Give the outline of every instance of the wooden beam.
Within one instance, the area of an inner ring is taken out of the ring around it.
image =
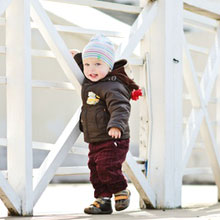
[[[5,18],[0,17],[0,26],[5,26],[6,21]]]
[[[72,167],[59,167],[56,172],[55,175],[58,176],[63,176],[78,175],[88,175],[90,172],[89,168],[87,167],[89,166],[76,166]]]
[[[77,139],[80,133],[79,126],[79,121],[80,109],[82,108],[79,108],[68,124],[55,144],[55,145],[52,151],[48,154],[46,158],[43,162],[38,170],[37,174],[34,178],[34,204],[36,204],[42,193],[45,189],[55,174],[55,173],[58,168],[62,163],[66,157],[69,151]]]
[[[138,17],[132,26],[128,38],[127,36],[121,45],[120,44],[116,52],[116,60],[118,60],[122,58],[126,58],[125,59],[129,57],[140,41],[144,36],[146,32],[149,28],[154,20],[157,14],[157,2],[153,2],[146,5],[145,7],[139,15]]]
[[[2,16],[2,15],[5,11],[11,2],[13,0],[0,0],[0,16]]]
[[[6,52],[6,47],[4,46],[0,46],[0,54],[5,54]]]
[[[44,10],[38,0],[33,0],[31,1],[32,5],[31,10],[31,15],[33,20],[37,25],[42,35],[50,48],[56,57],[58,62],[63,70],[67,77],[74,86],[75,87],[77,92],[80,94],[81,88],[81,84],[83,80],[84,77],[80,69],[76,63],[73,59],[69,51],[64,42],[55,29],[52,23]]]
[[[220,62],[220,26],[219,26],[216,32],[216,36],[215,38],[213,47],[211,49],[210,54],[208,58],[207,64],[203,74],[203,76],[200,82],[200,85],[204,101],[204,104],[207,105],[209,100],[211,96],[211,93],[213,89],[217,77],[219,73],[218,68],[219,70]]]
[[[93,0],[57,0],[46,0],[49,1],[63,3],[79,5],[82,5],[97,8],[105,9],[110,10],[123,12],[125,13],[138,14],[141,12],[142,8],[138,6],[134,6],[122,4],[108,2]]]
[[[37,80],[33,80],[32,82],[32,86],[35,88],[42,88],[55,89],[66,90],[70,90],[75,91],[75,89],[72,84],[73,83],[65,82],[55,82],[47,81]]]
[[[183,136],[183,150],[182,161],[183,159],[182,166],[184,170],[188,162],[193,148],[194,148],[196,141],[197,138],[200,131],[200,128],[204,117],[204,113],[202,109],[198,108],[193,108],[191,112],[185,128]]]
[[[191,44],[188,44],[189,51],[190,50],[194,52],[196,52],[202,54],[208,55],[209,53],[209,49],[207,48],[202,47]]]
[[[201,135],[206,147],[208,154],[213,173],[214,173],[215,181],[219,190],[220,188],[220,151],[217,145],[212,128],[211,122],[206,107],[211,95],[212,90],[218,74],[219,73],[218,69],[220,62],[220,28],[218,28],[215,41],[208,59],[207,66],[202,77],[201,81],[201,85],[198,89],[198,80],[196,77],[192,78],[193,82],[190,82],[189,79],[185,78],[186,74],[194,74],[194,68],[191,64],[191,73],[187,71],[184,75],[185,81],[190,94],[203,94],[201,95],[192,95],[192,102],[193,108],[199,108],[203,113],[203,120],[201,126]],[[194,105],[200,101],[200,107]],[[198,121],[195,120],[195,125],[198,126]],[[220,200],[220,190],[219,191],[218,197]],[[191,61],[192,58],[189,55],[188,57]],[[194,82],[194,86],[190,86],[193,84]],[[189,54],[189,52],[186,53]]]
[[[209,17],[218,20],[220,20],[220,4],[217,2],[206,0],[184,0],[184,9]]]
[[[158,1],[158,6],[157,15],[146,37],[149,40],[147,44],[147,51],[149,51],[150,57],[150,62],[149,67],[152,99],[152,140],[149,147],[149,156],[147,177],[156,195],[156,208],[173,208],[182,206],[181,205],[182,171],[181,173],[182,163],[182,91],[183,86],[182,71],[182,36],[181,32],[183,29],[183,1],[168,0],[164,1]]]
[[[136,188],[139,193],[140,196],[148,207],[152,207],[156,208],[156,196],[146,177],[137,164],[129,150],[129,152],[127,154],[126,160],[123,164],[123,168],[126,173]]]
[[[201,175],[208,174],[212,174],[212,171],[210,167],[194,167],[196,168],[192,167],[194,168],[185,168],[184,171],[183,176],[190,175]]]
[[[54,54],[51,50],[46,50],[32,49],[32,56],[39,57],[54,58],[56,58]]]
[[[53,52],[49,50],[44,50],[32,49],[32,56],[40,57],[55,58],[55,56]],[[139,65],[139,66],[144,64],[144,60],[142,58],[138,57],[136,58],[130,57],[127,59],[130,65]],[[5,47],[0,47],[0,53],[5,53]]]
[[[7,50],[6,57],[7,95],[7,146],[8,144],[7,155],[8,181],[21,199],[22,203],[20,215],[33,215],[33,197],[32,174],[32,168],[33,164],[32,157],[32,89],[31,82],[32,78],[31,61],[31,39],[30,16],[30,0],[17,0],[11,2],[6,11],[6,46]]]
[[[6,85],[7,83],[7,78],[4,76],[0,76],[0,85]]]
[[[216,32],[216,28],[218,27],[218,21],[215,20],[205,16],[201,15],[185,10],[184,11],[184,23],[190,25],[199,29],[206,30],[204,31]]]
[[[5,178],[1,171],[0,173],[0,197],[3,202],[8,209],[10,213],[14,214],[15,215],[19,215],[21,212],[21,200],[14,190],[13,189]]]
[[[105,36],[112,37],[118,37],[122,38],[126,36],[125,33],[121,32],[111,31],[103,30],[99,30],[89,29],[73,26],[56,25],[55,26],[56,30],[60,32],[75,33],[83,34],[94,35],[100,33],[104,34]]]

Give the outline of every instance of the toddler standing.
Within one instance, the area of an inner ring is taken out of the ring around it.
[[[115,52],[113,44],[108,38],[103,35],[95,35],[85,47],[82,53],[71,52],[85,76],[82,86],[81,98],[83,103],[80,119],[80,128],[84,135],[85,142],[89,143],[89,155],[88,166],[90,170],[90,180],[94,188],[94,196],[96,199],[93,204],[84,209],[84,212],[88,214],[112,214],[112,209],[111,200],[113,194],[115,198],[115,209],[118,211],[128,208],[131,193],[127,188],[127,182],[122,172],[122,166],[129,148],[129,126],[128,122],[130,114],[130,98],[136,99],[141,93],[138,86],[135,82],[128,77],[125,71],[126,60],[122,60],[115,62]]]

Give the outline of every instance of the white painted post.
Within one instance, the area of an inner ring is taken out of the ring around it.
[[[156,208],[175,208],[181,206],[182,167],[182,37],[183,23],[182,25],[183,4],[182,0],[167,0],[165,1],[158,1],[158,14],[154,22],[150,31],[150,45],[149,43],[150,64],[149,68],[150,74],[152,98],[152,116],[153,120],[152,131],[152,141],[149,154],[149,170],[148,175],[149,181],[155,192],[157,200],[156,203]]]
[[[217,120],[216,127],[216,142],[219,149],[220,143],[220,70],[218,70],[219,74],[217,79],[216,82],[216,122]],[[220,201],[220,191],[218,186],[218,201]]]
[[[8,180],[12,187],[22,200],[21,211],[20,215],[32,215],[33,207],[32,164],[32,99],[31,66],[31,40],[30,17],[30,0],[16,0],[11,3],[6,11],[6,64],[7,86],[7,141],[8,145],[7,150]]]

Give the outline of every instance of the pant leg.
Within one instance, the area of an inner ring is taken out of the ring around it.
[[[124,176],[122,172],[122,164],[124,161],[129,148],[129,139],[125,139],[127,140],[119,140],[115,141],[113,140],[102,143],[97,150],[96,157],[95,156],[96,169],[98,177],[98,179],[103,183],[101,184],[106,185],[108,193],[111,193],[111,195],[125,189],[127,186],[127,181]],[[97,193],[102,195],[102,191],[98,192]]]
[[[97,165],[95,161],[96,156],[97,152],[97,144],[89,144],[89,149],[90,151],[88,157],[89,157],[88,166],[90,170],[90,182],[92,183],[94,190],[94,196],[95,198],[104,197],[111,197],[112,195],[112,193],[108,191],[107,185],[102,182],[99,178],[98,173],[96,167]]]

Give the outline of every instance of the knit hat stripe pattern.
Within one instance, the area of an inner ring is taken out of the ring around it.
[[[113,68],[115,56],[115,52],[114,47],[111,41],[103,35],[101,34],[97,34],[99,35],[95,35],[85,47],[82,53],[82,57],[83,59],[88,58],[96,58],[101,60],[107,64],[111,69]]]

